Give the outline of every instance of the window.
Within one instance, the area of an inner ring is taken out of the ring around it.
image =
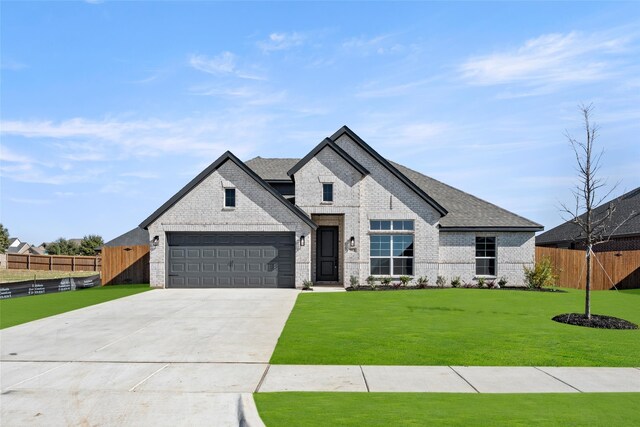
[[[413,275],[413,257],[414,237],[410,234],[398,234],[386,233],[388,234],[374,235],[370,235],[370,266],[372,275]],[[413,230],[414,226],[413,221],[372,220],[370,223],[370,229],[374,231],[400,231]]]
[[[370,220],[370,230],[393,230],[404,231],[402,230],[410,231],[414,230],[414,222],[411,220],[392,220]]]
[[[236,205],[236,190],[233,188],[225,188],[225,195],[224,206],[227,207],[235,207]]]
[[[496,276],[496,237],[476,237],[476,275],[483,276]]]
[[[322,201],[325,202],[333,202],[333,184],[331,183],[323,183],[323,196]]]

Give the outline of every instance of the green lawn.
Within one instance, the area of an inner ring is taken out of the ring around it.
[[[31,296],[20,297],[0,301],[0,329],[13,326],[73,310],[146,291],[150,289],[148,284],[142,285],[119,285],[99,287],[65,292]]]
[[[304,293],[300,295],[283,331],[271,360],[275,364],[324,364],[522,366],[640,366],[640,330],[603,330],[561,324],[550,320],[556,314],[583,311],[584,291],[571,290],[566,293],[549,293],[463,289],[388,292]],[[621,317],[640,325],[640,290],[625,291],[601,291],[592,293],[592,313]]]
[[[254,397],[261,416],[267,427],[296,426],[454,426],[640,426],[640,393],[540,394],[451,394],[429,393],[257,393]]]
[[[5,269],[0,269],[0,283],[5,283],[23,281],[38,279],[42,280],[47,279],[52,279],[72,277],[85,277],[100,274],[100,272],[90,271],[76,271],[72,272],[66,271],[41,271],[37,270]]]

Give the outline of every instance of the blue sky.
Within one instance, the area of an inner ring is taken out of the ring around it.
[[[253,157],[301,157],[345,123],[386,157],[550,227],[562,222],[558,204],[571,201],[571,187],[576,181],[574,158],[563,132],[582,137],[578,103],[595,103],[594,119],[601,126],[599,143],[605,150],[602,173],[612,183],[622,181],[617,193],[640,186],[640,2],[355,3],[79,2],[1,2],[0,219],[13,235],[33,243],[98,233],[108,240],[134,227],[228,148],[245,161]]]

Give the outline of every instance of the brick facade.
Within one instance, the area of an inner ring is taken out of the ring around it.
[[[159,245],[151,248],[150,259],[150,281],[152,287],[164,287],[166,275],[165,264],[167,256],[166,233],[173,231],[195,231],[204,232],[227,231],[294,231],[296,236],[296,285],[301,286],[303,280],[310,280],[310,245],[301,246],[297,243],[302,235],[309,236],[312,228],[304,223],[275,197],[263,188],[231,161],[227,161],[152,223],[148,228],[150,237],[159,236]],[[224,207],[224,187],[236,187],[236,208],[230,209]]]
[[[521,285],[523,281],[523,265],[531,266],[534,258],[534,232],[499,232],[494,233],[446,232],[439,229],[440,213],[345,133],[334,142],[370,173],[364,174],[329,147],[325,147],[295,172],[295,204],[310,216],[318,226],[333,225],[339,228],[339,268],[338,281],[348,287],[350,276],[356,276],[362,285],[370,274],[370,220],[413,220],[414,230],[400,232],[414,236],[413,277],[426,276],[433,285],[438,275],[446,276],[448,282],[454,275],[469,283],[475,276],[475,239],[477,235],[495,236],[497,240],[497,277],[505,276],[511,285]],[[229,161],[224,163],[151,223],[148,228],[150,237],[159,236],[159,245],[152,248],[150,259],[151,286],[165,287],[166,233],[173,231],[194,231],[205,232],[228,231],[293,231],[296,237],[296,286],[301,287],[304,280],[316,280],[316,235],[312,228],[283,204],[282,200],[267,191],[235,163]],[[236,188],[237,206],[231,210],[223,206],[224,190],[227,186]],[[322,202],[322,183],[333,183],[333,202]],[[305,247],[298,244],[301,236],[307,237]],[[355,240],[355,248],[348,244],[352,236]]]

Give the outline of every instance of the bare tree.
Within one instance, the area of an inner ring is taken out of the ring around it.
[[[574,209],[570,209],[567,205],[562,204],[562,212],[570,217],[570,221],[577,225],[580,232],[578,238],[585,240],[586,248],[586,281],[585,316],[591,320],[591,258],[593,245],[608,239],[614,230],[611,230],[612,223],[611,219],[617,205],[610,203],[604,213],[595,215],[593,211],[615,190],[617,184],[603,195],[598,195],[598,191],[606,185],[606,180],[597,177],[601,167],[600,163],[604,150],[594,153],[594,145],[599,135],[598,133],[599,127],[590,121],[594,109],[593,104],[586,105],[582,104],[579,108],[583,119],[586,140],[580,141],[574,138],[566,130],[565,134],[572,147],[576,157],[579,182],[574,189],[575,205]],[[580,211],[585,213],[580,215]]]

